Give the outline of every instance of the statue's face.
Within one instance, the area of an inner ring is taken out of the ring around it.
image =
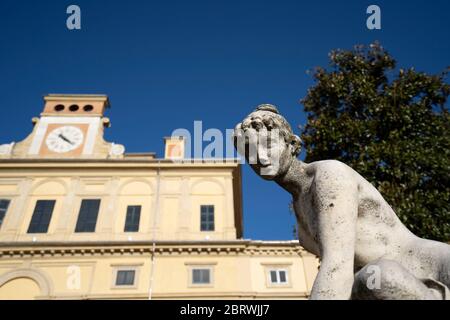
[[[292,150],[281,133],[278,128],[269,127],[262,121],[263,117],[266,112],[261,111],[253,113],[241,123],[236,126],[235,133],[235,144],[239,153],[243,155],[254,171],[263,178],[267,180],[273,180],[278,176],[286,173],[293,159]]]

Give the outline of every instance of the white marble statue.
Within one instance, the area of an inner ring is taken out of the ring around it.
[[[350,167],[339,161],[329,160],[305,163],[297,159],[301,146],[301,139],[293,133],[291,127],[274,106],[265,104],[260,106],[235,127],[235,145],[240,153],[244,155],[256,173],[266,180],[273,180],[292,195],[298,226],[299,245],[321,258],[320,270],[314,283],[311,295],[311,299],[450,299],[450,245],[417,237],[404,226],[395,213],[376,188]],[[252,147],[256,151],[256,155],[251,154]],[[238,147],[243,145],[245,149]]]

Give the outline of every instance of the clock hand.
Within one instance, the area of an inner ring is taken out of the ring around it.
[[[59,137],[63,140],[73,145],[74,143],[68,139],[62,134],[59,134],[58,137]]]

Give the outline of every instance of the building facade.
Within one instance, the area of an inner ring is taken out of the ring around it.
[[[49,95],[44,98],[44,109],[39,118],[33,118],[33,131],[22,142],[0,145],[0,299],[266,299],[301,299],[307,297],[317,272],[317,259],[300,247],[296,241],[259,241],[243,239],[242,199],[240,164],[235,160],[192,161],[184,158],[184,140],[178,137],[166,138],[164,158],[158,158],[152,153],[126,153],[123,145],[106,142],[102,135],[111,122],[103,115],[109,106],[108,97],[100,95]]]

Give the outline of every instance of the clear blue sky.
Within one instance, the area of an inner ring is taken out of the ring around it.
[[[106,133],[107,140],[125,144],[128,152],[153,151],[162,156],[163,138],[177,128],[193,129],[193,120],[202,120],[205,128],[230,129],[259,103],[274,103],[295,127],[306,122],[300,101],[313,83],[306,71],[316,66],[326,66],[328,52],[334,48],[350,48],[355,44],[367,44],[377,39],[405,67],[413,66],[422,71],[437,73],[450,64],[450,1],[361,1],[306,1],[224,0],[106,1],[102,0],[40,1],[1,0],[0,5],[0,143],[22,140],[31,130],[31,119],[42,111],[42,95],[49,93],[99,93],[109,95],[112,105],[107,115],[111,118],[112,126]],[[292,227],[295,221],[288,209],[289,195],[275,184],[261,180],[246,165],[243,169],[244,237],[255,239],[292,239]],[[380,5],[382,12],[382,31],[369,31],[366,27],[366,8],[371,4]],[[80,5],[82,13],[82,31],[69,31],[66,27],[66,8],[71,4]]]

